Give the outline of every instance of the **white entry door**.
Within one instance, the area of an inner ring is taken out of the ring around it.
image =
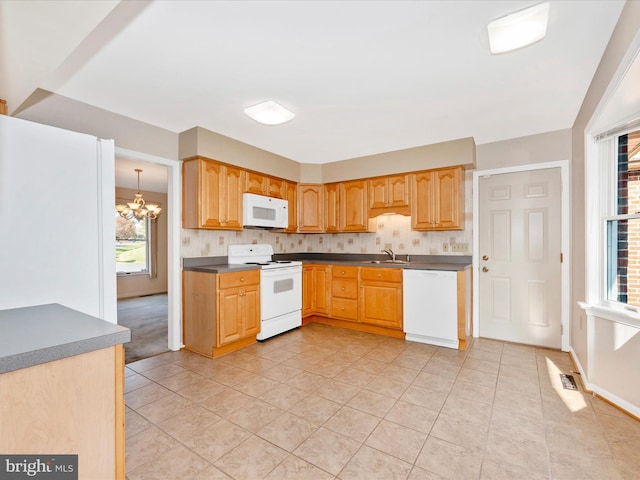
[[[479,178],[479,332],[480,336],[508,341],[554,348],[561,348],[561,301],[562,297],[561,266],[561,175],[560,168],[545,169],[493,175]]]

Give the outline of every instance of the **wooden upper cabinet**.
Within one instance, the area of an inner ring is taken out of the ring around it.
[[[339,184],[337,183],[325,184],[325,200],[324,211],[325,219],[324,223],[326,232],[330,232],[334,233],[339,231],[340,226],[339,223]]]
[[[283,186],[285,194],[284,198],[288,201],[288,226],[285,230],[285,232],[297,232],[298,224],[298,211],[297,204],[298,206],[297,191],[297,184],[292,182],[285,181]]]
[[[245,171],[245,180],[244,193],[252,193],[260,195],[267,195],[267,176],[254,172],[250,171]]]
[[[385,213],[394,213],[406,215],[410,214],[409,192],[410,180],[410,176],[407,174],[373,178],[368,180],[368,193],[369,197],[368,204],[369,216],[372,217]]]
[[[320,184],[298,184],[298,232],[307,233],[324,233],[324,214],[323,210],[324,204],[324,185]]]
[[[412,174],[412,197],[411,206],[412,228],[416,230],[462,230],[464,217],[463,178],[463,167],[452,167],[443,169],[421,172]]]
[[[242,196],[244,184],[244,171],[239,168],[227,165],[214,161],[197,158],[183,161],[183,228],[202,228],[242,230]]]
[[[339,231],[344,232],[365,232],[372,231],[369,226],[367,203],[368,198],[367,193],[367,180],[355,180],[340,183],[339,196],[340,215],[339,216]]]
[[[273,177],[267,177],[267,195],[271,197],[278,198],[286,198],[286,190],[285,190],[287,182],[285,180]]]
[[[276,198],[285,198],[286,193],[285,186],[286,181],[282,179],[267,176],[256,172],[246,171],[245,174],[245,179],[244,192],[268,196]]]

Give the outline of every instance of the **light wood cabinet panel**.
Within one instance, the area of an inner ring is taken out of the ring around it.
[[[268,176],[257,172],[249,171],[245,171],[245,177],[244,192],[268,196],[276,198],[285,198],[285,185],[286,181],[282,179]]]
[[[339,184],[337,183],[325,184],[325,203],[324,207],[325,221],[325,232],[339,232]]]
[[[324,204],[324,185],[320,184],[298,184],[298,231],[304,233],[324,233],[324,214],[323,210]]]
[[[394,213],[406,215],[410,214],[409,190],[410,182],[410,176],[405,174],[374,178],[368,180],[369,199],[368,204],[369,216],[372,217],[386,213]]]
[[[386,269],[361,267],[360,275],[359,319],[361,323],[393,329],[402,330],[403,326],[402,318],[402,269]]]
[[[332,297],[331,304],[331,317],[356,322],[358,321],[358,299],[349,299],[337,297]]]
[[[183,340],[186,349],[210,357],[216,357],[255,342],[255,337],[260,330],[260,315],[259,270],[217,274],[203,272],[183,271]]]
[[[244,193],[252,193],[262,195],[267,195],[267,177],[259,173],[250,171],[245,171],[245,178]]]
[[[213,161],[196,158],[183,161],[183,228],[192,228],[242,230],[242,199],[244,176],[244,170]]]
[[[285,198],[288,202],[288,226],[285,230],[285,232],[297,232],[298,228],[298,211],[297,204],[298,206],[297,191],[297,184],[292,182],[286,182],[283,187],[285,190]]]
[[[286,193],[285,184],[287,183],[285,180],[273,177],[267,177],[267,195],[274,198],[285,198]]]
[[[331,294],[331,317],[341,319],[358,322],[358,267],[350,266],[332,266]]]
[[[27,454],[48,455],[59,453],[78,454],[79,478],[102,479],[123,479],[125,474],[124,455],[124,359],[123,348],[120,344],[7,372],[0,374],[0,426],[0,451],[4,455],[23,455]],[[1,478],[28,478],[18,473],[14,476],[10,474]]]
[[[330,292],[329,287],[331,266],[326,265],[303,265],[303,283],[302,287],[303,293],[303,302],[302,315],[303,317],[315,314],[320,314],[325,315],[329,313],[330,297]]]
[[[411,206],[412,228],[416,230],[463,230],[464,209],[463,186],[463,171],[462,167],[449,168],[422,172],[412,174],[412,197]]]
[[[367,204],[368,197],[367,194],[367,180],[355,180],[357,181],[340,182],[339,199],[340,212],[339,219],[339,230],[342,232],[365,232],[372,231],[369,227],[369,222]]]
[[[228,288],[219,291],[218,296],[219,307],[218,328],[216,343],[217,347],[239,340],[241,337],[243,328],[241,320],[241,304],[242,300],[240,287]]]

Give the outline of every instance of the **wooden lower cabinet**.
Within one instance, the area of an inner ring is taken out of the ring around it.
[[[332,265],[325,276],[325,288],[321,288],[316,276],[312,276],[312,268],[319,265],[304,265],[303,271],[303,317],[310,321],[400,338],[404,338],[402,304],[402,269],[391,268]],[[327,302],[328,308],[316,309],[311,300],[320,296],[324,299],[327,291],[330,295]]]
[[[302,282],[303,292],[302,318],[315,314],[328,314],[330,306],[329,288],[330,282],[329,277],[331,269],[330,265],[316,265],[303,265],[303,278]]]
[[[331,317],[354,321],[358,321],[358,267],[352,266],[332,266],[331,291]]]
[[[5,455],[54,455],[58,453],[78,454],[79,478],[94,479],[125,479],[124,417],[125,413],[124,391],[124,352],[122,344],[112,346],[0,374],[0,452]],[[19,474],[14,478],[27,478]]]
[[[402,313],[403,300],[402,295],[402,269],[373,268],[363,267],[360,270],[360,322],[372,325],[399,330],[403,330]]]
[[[259,270],[219,274],[189,271],[183,271],[183,339],[186,349],[209,357],[217,357],[256,342],[256,336],[260,331],[260,315]]]

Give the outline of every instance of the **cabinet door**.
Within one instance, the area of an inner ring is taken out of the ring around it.
[[[222,196],[217,202],[224,202],[225,208],[224,207],[223,227],[227,229],[241,230],[243,228],[242,215],[242,199],[244,171],[236,167],[225,166],[223,174],[224,187],[222,190]]]
[[[242,336],[242,318],[241,314],[242,310],[241,303],[242,303],[241,288],[235,287],[236,288],[221,289],[218,293],[218,306],[219,310],[218,323],[218,332],[217,347],[239,340]]]
[[[241,293],[242,306],[241,313],[243,321],[243,328],[241,333],[242,337],[245,337],[257,335],[260,331],[260,312],[259,307],[260,303],[259,292],[259,286],[246,286]]]
[[[224,228],[224,223],[225,208],[224,199],[224,176],[226,172],[225,166],[216,162],[206,161],[200,161],[200,176],[201,180],[200,187],[200,226],[212,228]]]
[[[362,280],[360,292],[360,322],[372,325],[401,330],[403,326],[402,319],[402,288],[401,284],[386,282],[379,282]]]
[[[314,282],[313,278],[314,276],[313,266],[309,265],[304,265],[302,275],[302,292],[303,296],[302,300],[302,316],[304,317],[313,314],[314,294],[313,286]]]
[[[462,229],[463,205],[462,167],[456,167],[454,168],[439,170],[434,172],[435,189],[434,210],[434,215],[437,227],[441,229]]]
[[[290,182],[285,182],[284,188],[286,193],[285,198],[288,202],[288,227],[284,230],[287,232],[296,232],[298,227],[298,211],[297,207],[298,203],[297,198],[297,184]]]
[[[338,183],[325,184],[325,204],[324,208],[325,216],[325,232],[337,232],[339,228],[338,211],[339,213],[339,204]]]
[[[314,309],[316,313],[327,314],[329,313],[330,305],[330,278],[329,267],[325,265],[316,265],[314,268],[314,280],[315,302]]]
[[[358,181],[340,182],[340,231],[345,232],[364,232],[368,231],[367,188],[367,181],[363,180]]]
[[[435,224],[435,220],[433,217],[433,204],[434,192],[433,194],[434,185],[432,172],[427,171],[412,174],[412,192],[411,210],[412,228],[416,230],[428,230],[434,228]]]
[[[298,212],[299,216],[298,231],[308,233],[320,233],[324,232],[324,216],[323,212],[324,200],[324,185],[318,184],[298,184]]]
[[[268,177],[267,180],[266,194],[271,197],[278,198],[286,198],[285,196],[286,194],[285,185],[287,182],[281,179],[272,177]]]
[[[387,194],[386,196],[387,200],[387,206],[396,208],[401,207],[409,207],[409,197],[410,183],[408,175],[395,175],[387,178],[387,188],[386,186]]]
[[[368,180],[368,185],[369,203],[368,205],[369,209],[384,209],[387,205],[387,188],[388,182],[386,177],[381,177]]]
[[[244,192],[248,193],[252,193],[262,195],[267,195],[267,177],[261,174],[255,172],[247,171],[245,173],[245,179]]]

